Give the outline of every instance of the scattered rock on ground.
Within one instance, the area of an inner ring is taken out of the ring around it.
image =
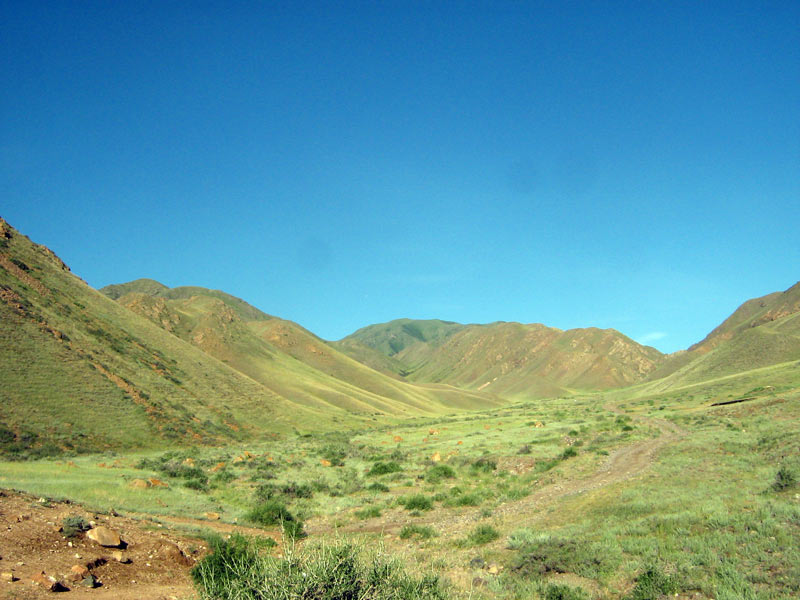
[[[111,529],[105,526],[97,526],[87,532],[86,536],[93,541],[102,546],[107,547],[119,547],[122,543],[118,533]]]

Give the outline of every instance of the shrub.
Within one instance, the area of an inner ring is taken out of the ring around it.
[[[490,473],[497,469],[497,464],[495,460],[486,457],[482,457],[473,462],[471,466],[473,471],[477,473],[478,472]]]
[[[589,598],[588,594],[580,588],[574,588],[567,585],[555,584],[551,584],[546,587],[544,598],[546,600],[588,600]]]
[[[282,503],[275,501],[268,501],[258,505],[245,514],[245,519],[254,523],[264,526],[270,526],[281,525],[286,535],[292,538],[304,536],[303,527],[303,523],[296,518]]]
[[[786,465],[782,465],[777,472],[772,486],[774,490],[781,491],[790,488],[796,484],[796,478],[794,474]]]
[[[379,482],[375,482],[371,484],[365,488],[370,491],[379,492],[389,492],[389,487]]]
[[[560,457],[562,461],[578,455],[578,451],[573,446],[568,446],[562,453]]]
[[[65,538],[72,538],[91,529],[91,527],[87,521],[82,517],[78,515],[69,515],[62,520],[61,532]]]
[[[392,473],[401,472],[402,468],[397,462],[393,461],[387,462],[378,462],[373,465],[367,473],[367,476],[375,476],[387,474]]]
[[[411,524],[403,526],[399,535],[400,539],[408,539],[416,536],[420,538],[427,539],[436,536],[436,533],[434,529],[428,526],[423,526]]]
[[[572,572],[585,577],[595,578],[612,571],[620,559],[619,548],[597,543],[579,543],[575,541],[552,538],[545,536],[538,536],[529,544],[522,545],[516,559],[512,562],[510,570],[519,575],[538,579],[548,573],[559,573]]]
[[[214,550],[192,569],[192,575],[203,598],[210,600],[284,600],[288,598],[301,598],[320,600],[368,599],[373,600],[447,600],[448,596],[438,578],[432,575],[416,578],[406,573],[399,562],[380,554],[368,555],[350,544],[339,543],[329,546],[305,548],[298,554],[291,553],[285,558],[260,555],[247,541],[237,536],[228,541],[216,541]]]
[[[451,479],[455,477],[455,471],[450,466],[444,465],[435,465],[429,469],[425,475],[425,480],[431,483],[437,483],[444,479]]]
[[[371,518],[376,518],[381,516],[381,509],[377,506],[369,506],[355,512],[355,514],[358,518],[363,520]]]
[[[499,531],[488,525],[478,525],[467,537],[467,541],[473,545],[482,545],[494,541],[500,537]]]
[[[397,501],[409,511],[416,510],[431,510],[433,506],[431,498],[421,494],[418,494],[401,498]]]
[[[637,577],[635,586],[630,595],[628,595],[626,600],[657,600],[664,595],[674,593],[677,589],[677,585],[673,578],[664,574],[655,566],[650,566],[641,574]]]

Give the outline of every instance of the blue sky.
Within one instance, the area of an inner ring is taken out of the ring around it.
[[[292,319],[326,339],[337,339],[362,326],[401,317],[438,318],[462,322],[521,321],[560,327],[609,326],[667,352],[695,343],[748,298],[787,288],[800,278],[800,2],[357,2],[295,3],[243,2],[0,2],[0,215],[31,238],[50,247],[94,287],[148,276],[171,286],[198,285],[227,291],[274,315]]]

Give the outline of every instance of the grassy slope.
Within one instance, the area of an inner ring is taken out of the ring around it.
[[[369,364],[381,364],[374,354],[381,353],[394,363],[383,367],[407,375],[408,379],[418,382],[440,382],[470,389],[486,390],[504,396],[541,397],[569,392],[575,389],[607,389],[641,381],[657,366],[663,356],[657,350],[639,345],[616,331],[591,328],[563,331],[538,324],[496,323],[485,325],[461,325],[432,321],[401,320],[361,329],[338,343],[341,349],[357,359],[365,360]],[[422,332],[416,336],[408,332]]]
[[[367,415],[380,413],[394,415],[432,414],[459,408],[475,408],[498,402],[490,397],[457,390],[441,390],[412,385],[389,378],[347,357],[295,323],[264,315],[257,320],[245,320],[255,309],[232,305],[202,288],[179,288],[185,293],[174,294],[167,290],[155,297],[140,293],[130,292],[118,298],[121,304],[142,315],[258,382],[275,393],[313,408],[329,406]]]
[[[32,242],[3,223],[3,246],[0,250],[0,283],[2,287],[0,353],[3,375],[1,421],[19,436],[26,431],[64,446],[71,439],[76,446],[87,448],[148,445],[178,441],[211,441],[251,435],[257,431],[284,431],[311,421],[332,426],[330,415],[317,417],[268,391],[260,385],[104,297],[75,276],[49,250]]]

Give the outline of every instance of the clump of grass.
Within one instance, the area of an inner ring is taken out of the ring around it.
[[[227,541],[217,540],[213,545],[213,552],[192,569],[192,576],[203,599],[212,600],[283,600],[290,598],[326,599],[417,600],[447,600],[448,595],[437,576],[430,575],[416,578],[406,572],[401,563],[381,554],[367,555],[353,545],[344,543],[308,548],[297,554],[290,552],[283,558],[262,555],[243,538],[234,537]]]
[[[482,545],[493,541],[499,538],[500,534],[496,529],[489,525],[479,525],[469,533],[466,541],[472,545]]]
[[[439,482],[444,479],[451,479],[455,477],[455,471],[449,465],[435,465],[428,470],[425,475],[425,480],[430,483],[434,484]]]
[[[369,491],[380,492],[388,492],[390,491],[389,487],[383,484],[378,482],[374,482],[365,488]]]
[[[585,577],[596,578],[612,571],[620,559],[619,548],[610,548],[605,545],[553,538],[546,536],[537,536],[528,544],[520,544],[518,554],[512,563],[510,570],[523,577],[538,578],[548,573],[559,573],[572,572]]]
[[[544,595],[544,600],[588,600],[589,598],[588,594],[582,589],[560,584],[549,584],[546,589]]]
[[[81,516],[72,514],[66,517],[62,520],[61,533],[66,538],[73,538],[91,529],[91,527],[87,521]]]
[[[367,473],[367,476],[376,476],[399,472],[403,470],[400,464],[394,461],[387,462],[378,462],[374,464]]]
[[[437,535],[434,529],[428,526],[423,526],[412,524],[403,526],[399,535],[400,539],[408,539],[416,536],[423,539],[428,539]]]
[[[637,577],[635,586],[631,593],[627,596],[626,600],[657,600],[665,595],[670,594],[677,591],[677,584],[674,578],[665,575],[657,566],[649,566],[646,570]]]
[[[406,496],[399,499],[398,502],[405,508],[410,511],[431,510],[433,506],[432,499],[422,494],[415,494],[417,495]]]
[[[497,465],[496,461],[490,458],[485,457],[481,457],[472,463],[471,468],[474,473],[491,473],[497,469]]]
[[[302,483],[300,484],[293,482],[288,482],[282,485],[269,483],[263,483],[256,488],[255,495],[257,500],[264,501],[272,499],[281,496],[289,498],[309,498],[313,497],[314,491],[311,485]]]
[[[302,521],[298,520],[282,503],[275,501],[267,501],[256,506],[245,515],[245,519],[253,523],[264,526],[270,526],[281,525],[285,535],[291,538],[301,537],[305,535]]]
[[[577,456],[578,452],[576,448],[572,446],[568,446],[562,453],[560,457],[561,460],[566,460],[573,457]]]
[[[371,518],[376,518],[381,516],[381,509],[377,506],[369,506],[355,512],[356,517],[363,520]]]
[[[782,465],[777,472],[772,487],[775,491],[782,491],[794,486],[797,482],[797,479],[795,475],[786,465]]]

